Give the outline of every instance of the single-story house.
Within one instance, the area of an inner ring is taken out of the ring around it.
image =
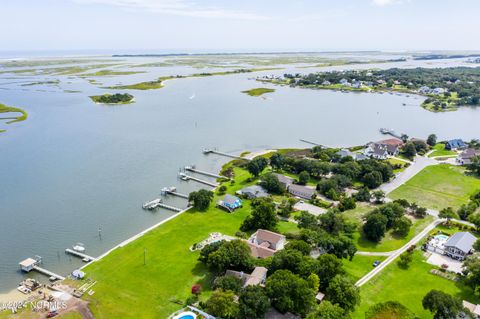
[[[474,316],[473,318],[478,319],[480,318],[480,305],[474,304],[467,301],[463,300],[463,307],[469,310]]]
[[[227,270],[226,273],[227,276],[233,276],[238,278],[242,280],[242,283],[243,287],[259,285],[263,285],[265,282],[267,275],[268,269],[264,267],[255,267],[252,273],[251,274],[247,274],[243,272],[240,272],[232,270]]]
[[[459,260],[464,260],[468,254],[472,251],[474,242],[476,242],[477,238],[468,232],[457,232],[446,241],[444,245],[444,254],[454,259]]]
[[[292,184],[296,181],[295,180],[294,178],[283,175],[282,174],[274,173],[273,175],[277,177],[279,181],[285,188],[286,189]]]
[[[468,147],[466,143],[461,139],[454,139],[446,142],[445,147],[446,150],[462,150],[467,148]]]
[[[309,200],[313,198],[317,191],[313,188],[305,186],[294,184],[293,184],[288,187],[287,191],[291,194],[298,197]]]
[[[472,163],[472,159],[475,157],[480,156],[480,150],[472,149],[474,148],[470,148],[465,150],[460,154],[458,156],[456,159],[457,163],[458,163],[461,165],[468,165]]]
[[[252,199],[264,197],[268,197],[269,195],[267,191],[262,187],[258,185],[254,185],[252,186],[246,187],[238,191],[237,194],[243,196],[247,197],[248,199]]]
[[[346,149],[341,149],[335,154],[337,155],[341,158],[350,157],[354,160],[357,161],[363,160],[367,158],[364,154],[351,152],[350,150]]]
[[[242,207],[242,200],[239,198],[235,196],[228,194],[226,194],[223,200],[222,200],[218,202],[218,206],[225,208],[230,212],[231,212],[240,207]]]
[[[286,236],[267,230],[259,229],[248,239],[247,243],[250,247],[252,256],[256,258],[264,258],[272,256],[277,251],[283,249],[286,242]]]

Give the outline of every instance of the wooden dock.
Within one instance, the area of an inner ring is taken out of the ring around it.
[[[305,143],[308,144],[321,147],[324,148],[330,148],[326,146],[318,143],[303,139],[299,139],[300,141]]]
[[[166,195],[172,195],[186,199],[190,198],[189,197],[189,196],[185,194],[179,193],[176,191],[176,187],[172,186],[173,187],[166,187],[161,190],[161,194],[165,196]]]
[[[180,178],[185,181],[191,180],[210,186],[215,188],[219,185],[216,183],[211,182],[207,181],[191,176],[184,173],[179,173]]]
[[[65,248],[65,253],[70,254],[76,256],[80,258],[82,258],[83,261],[88,262],[96,260],[96,258],[85,254],[74,250],[72,249],[67,248],[66,250]]]
[[[187,171],[188,171],[203,175],[216,178],[227,178],[227,179],[229,178],[218,174],[208,172],[196,169],[195,166],[191,165],[193,166],[186,166],[183,168]]]
[[[35,265],[34,267],[33,265],[33,270],[37,270],[36,271],[48,276],[48,277],[57,279],[58,280],[63,280],[66,278],[62,276],[48,270],[41,267],[37,265]]]
[[[160,203],[158,207],[159,207],[173,211],[178,212],[180,212],[184,210],[184,209],[172,206],[162,203]]]
[[[399,134],[394,131],[394,130],[386,128],[381,128],[379,129],[380,133],[381,133],[385,135],[390,135],[396,138],[401,139],[402,139],[402,134]]]
[[[233,155],[226,153],[215,150],[209,149],[205,149],[204,148],[203,153],[207,155],[210,154],[215,154],[231,158],[244,160],[249,161],[249,159],[244,158],[240,156]]]

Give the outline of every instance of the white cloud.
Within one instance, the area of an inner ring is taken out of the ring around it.
[[[206,18],[242,19],[245,20],[265,20],[269,19],[268,17],[259,15],[253,13],[226,9],[215,7],[203,7],[188,1],[189,0],[72,0],[75,2],[83,4],[100,4],[116,6],[128,9],[136,9],[165,14],[184,16]]]
[[[372,3],[375,5],[380,6],[384,6],[389,5],[402,3],[402,1],[400,0],[372,0]]]

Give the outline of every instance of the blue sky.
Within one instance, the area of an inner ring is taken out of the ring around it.
[[[0,24],[0,50],[106,50],[119,53],[130,50],[150,51],[189,50],[219,51],[304,50],[480,50],[480,1],[475,0],[254,0],[54,0],[0,0],[0,10],[2,17]]]

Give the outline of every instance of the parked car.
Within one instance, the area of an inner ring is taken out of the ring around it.
[[[46,319],[47,318],[52,318],[58,315],[58,312],[56,311],[52,311],[48,312]]]
[[[373,262],[373,267],[377,267],[381,262],[382,261],[377,260]]]

